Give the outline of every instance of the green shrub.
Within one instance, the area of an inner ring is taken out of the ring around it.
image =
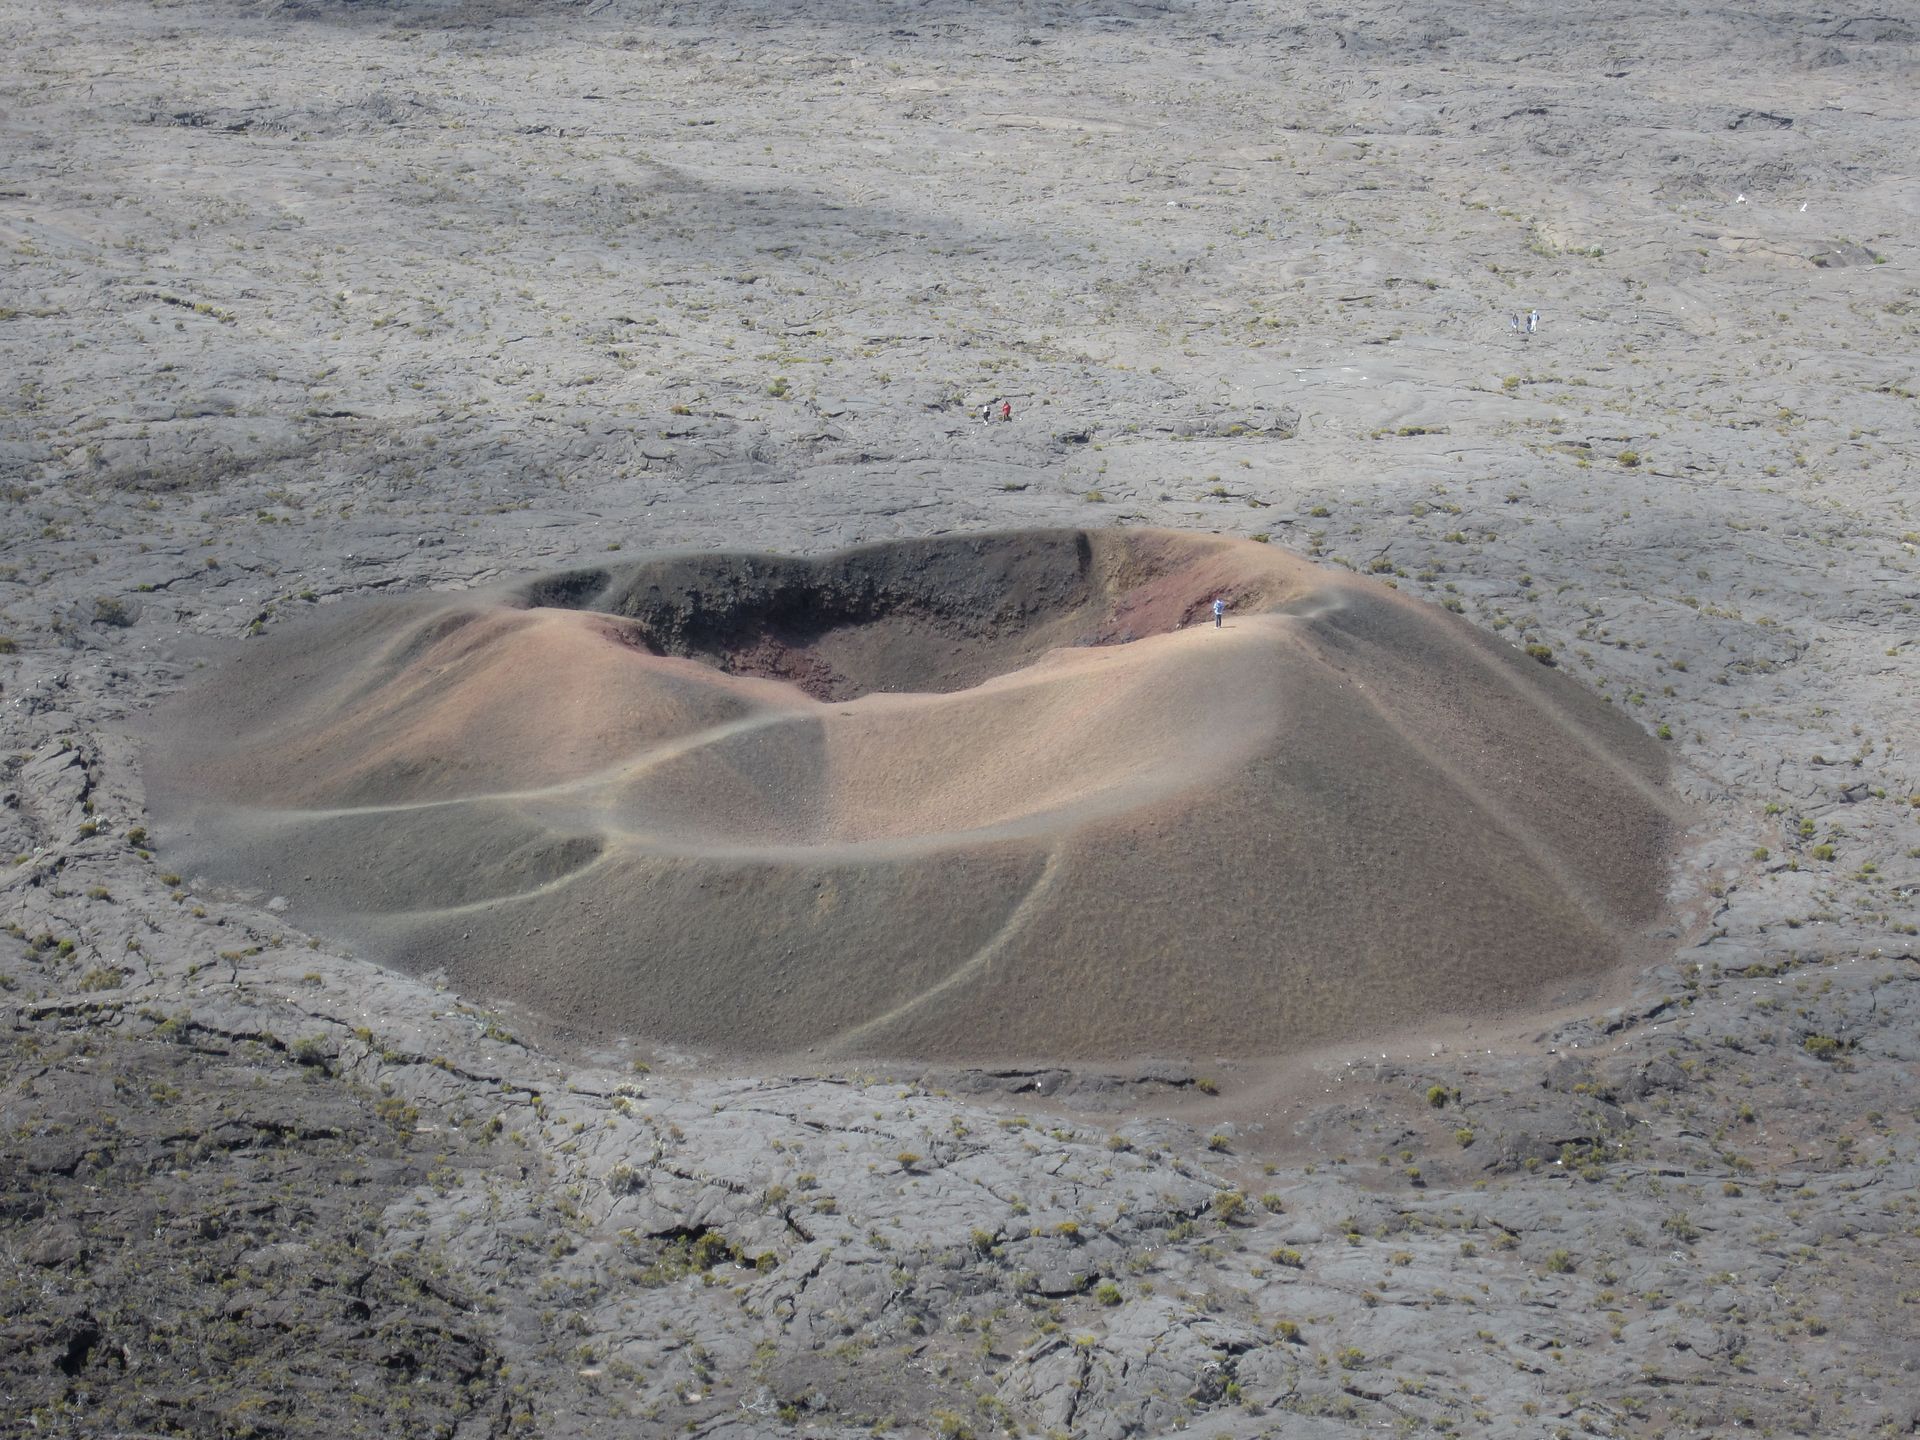
[[[644,1187],[644,1178],[641,1172],[632,1165],[622,1162],[613,1166],[608,1173],[606,1181],[607,1187],[610,1192],[617,1195],[629,1194]]]

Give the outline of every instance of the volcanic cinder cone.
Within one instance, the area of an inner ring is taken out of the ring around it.
[[[1676,806],[1663,789],[1661,748],[1574,682],[1443,612],[1252,542],[1135,530],[996,534],[876,546],[818,558],[679,553],[544,579],[500,594],[362,602],[265,641],[173,708],[149,750],[149,785],[176,864],[232,885],[288,895],[309,925],[353,936],[374,957],[413,971],[441,970],[467,994],[526,1003],[583,1036],[637,1035],[735,1054],[1108,1057],[1145,1052],[1270,1054],[1397,1029],[1415,1020],[1514,1014],[1578,998],[1619,968],[1660,910]]]

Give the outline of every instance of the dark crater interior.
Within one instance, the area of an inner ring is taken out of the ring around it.
[[[822,701],[843,701],[877,691],[947,692],[972,687],[997,674],[1019,668],[1053,646],[1130,638],[1110,625],[1110,567],[1099,564],[1093,539],[1084,531],[1047,531],[917,540],[874,545],[817,558],[712,552],[662,556],[630,567],[582,570],[541,578],[520,592],[527,604],[608,613],[636,622],[638,639],[654,654],[696,659],[725,672],[786,680]]]

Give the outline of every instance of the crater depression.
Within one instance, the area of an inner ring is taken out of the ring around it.
[[[1622,965],[1661,910],[1670,839],[1679,820],[1657,743],[1576,683],[1443,612],[1255,543],[1164,531],[1015,532],[892,543],[810,558],[731,553],[665,554],[484,592],[343,604],[260,642],[164,712],[147,749],[148,784],[172,865],[223,884],[287,896],[305,924],[354,938],[372,957],[411,971],[440,971],[468,995],[529,1005],[581,1037],[637,1036],[730,1054],[871,1054],[952,1058],[1281,1053],[1439,1018],[1515,1014],[1582,997]]]

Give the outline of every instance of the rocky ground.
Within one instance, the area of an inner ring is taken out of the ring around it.
[[[1908,1434],[1915,1429],[1920,832],[1916,644],[1914,36],[1898,13],[1360,7],[1286,12],[1241,3],[844,7],[450,4],[0,4],[0,358],[0,1005],[0,1411],[46,1435],[1068,1434]],[[1609,1012],[1305,1058],[1283,1075],[1194,1054],[1096,1072],[733,1073],[636,1044],[579,1055],[545,1040],[538,1020],[379,971],[295,927],[273,896],[215,893],[173,872],[145,813],[134,737],[141,715],[212,657],[310,606],[382,590],[458,587],[664,544],[805,549],[955,529],[1102,521],[1248,534],[1382,577],[1552,658],[1668,741],[1702,821],[1678,869],[1671,957]],[[982,426],[976,407],[1004,394],[1014,423]]]

